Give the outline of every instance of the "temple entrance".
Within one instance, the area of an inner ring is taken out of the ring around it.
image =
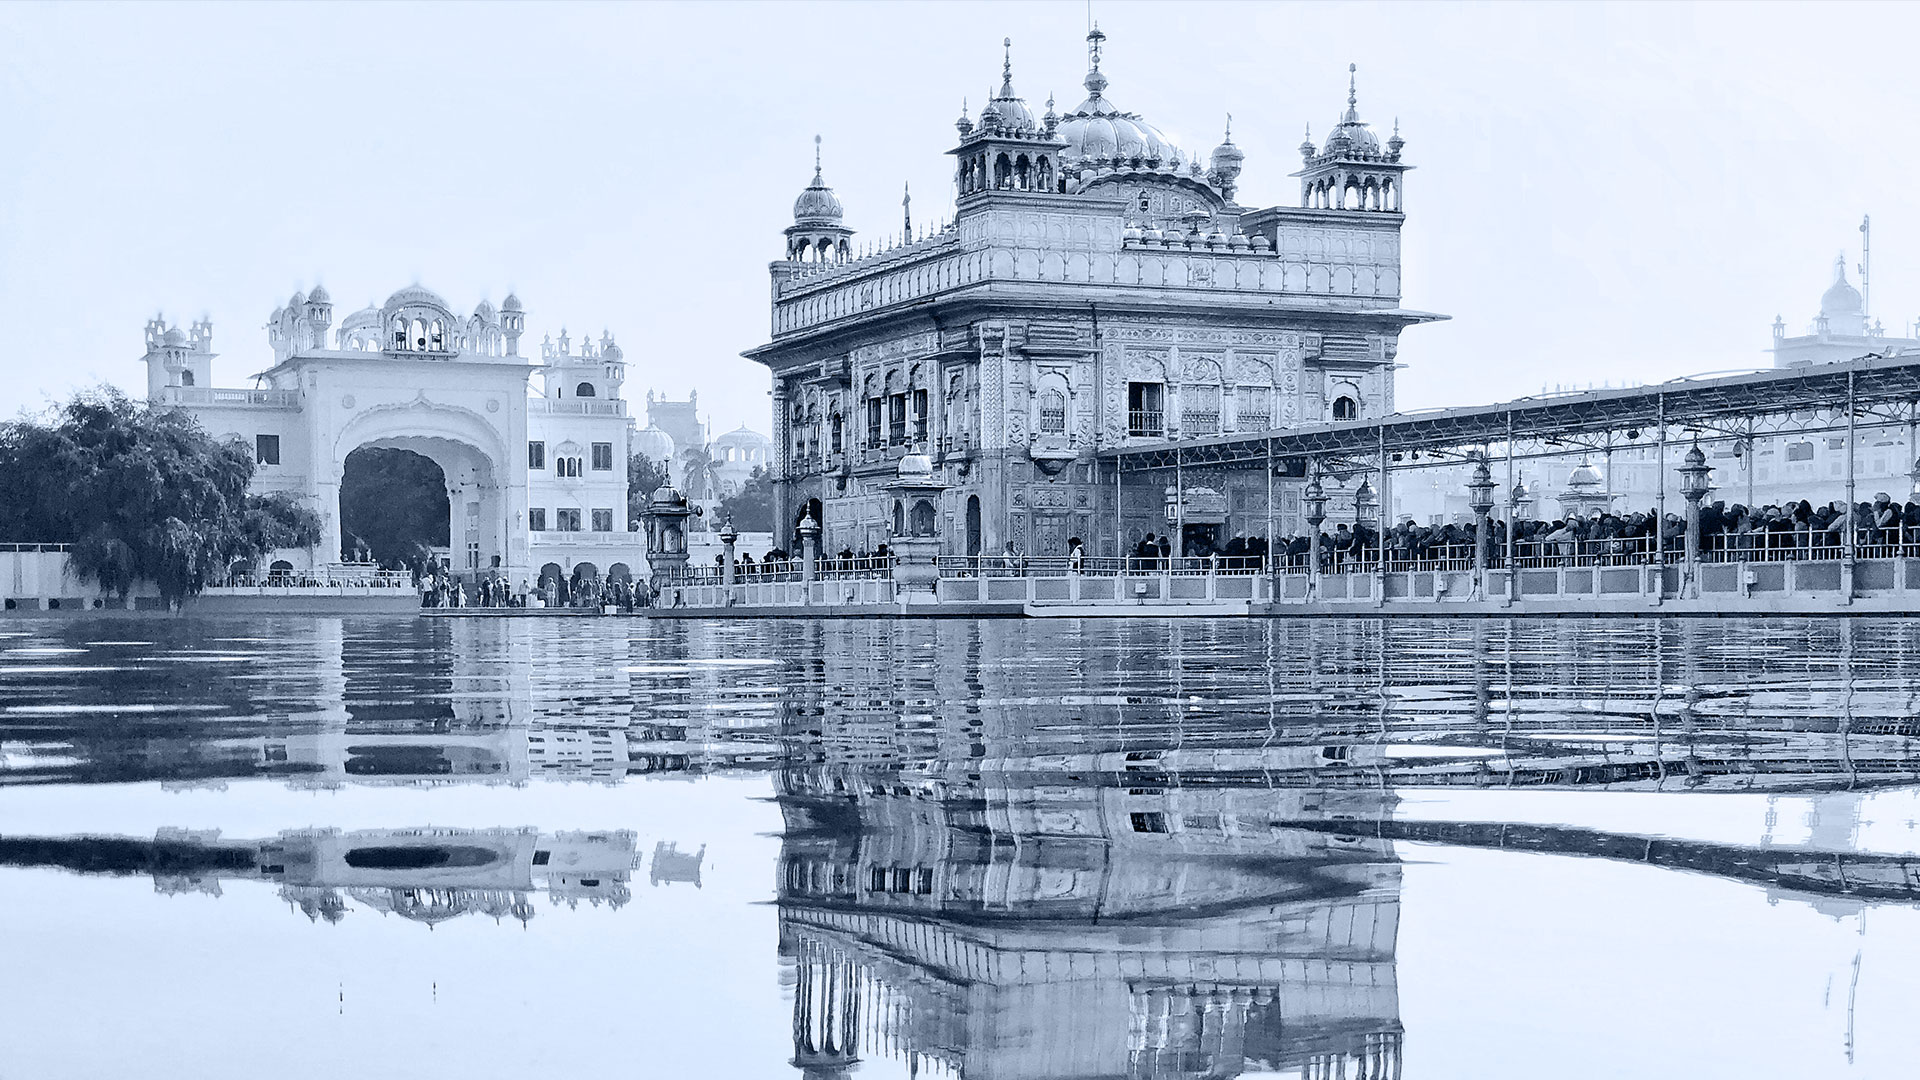
[[[1183,526],[1182,535],[1184,554],[1191,557],[1201,557],[1221,551],[1224,545],[1222,540],[1223,526],[1218,524],[1204,523],[1188,523]]]
[[[356,562],[372,561],[387,569],[418,569],[436,554],[444,556],[450,545],[451,508],[446,478],[441,466],[428,457],[410,450],[367,446],[355,450],[346,457],[340,487],[341,561]]]

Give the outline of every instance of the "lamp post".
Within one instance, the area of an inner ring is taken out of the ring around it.
[[[1700,544],[1700,504],[1711,489],[1710,480],[1712,471],[1696,438],[1683,459],[1683,464],[1678,470],[1681,476],[1681,490],[1687,505],[1684,544],[1685,597],[1695,598],[1699,596],[1698,571]],[[1656,528],[1656,544],[1660,543],[1658,527]]]
[[[1523,481],[1516,480],[1509,494],[1508,508],[1506,564],[1507,570],[1506,600],[1509,605],[1518,597],[1517,536],[1520,510],[1531,497]]]
[[[1482,455],[1477,457],[1468,485],[1469,505],[1475,517],[1474,578],[1474,596],[1483,597],[1490,539],[1489,534],[1489,516],[1494,503],[1495,487],[1486,458]]]
[[[816,579],[822,528],[809,509],[805,513],[796,530],[802,542],[802,577],[808,602],[811,603],[811,585]]]
[[[1368,480],[1364,478],[1355,495],[1354,542],[1355,553],[1360,559],[1365,559],[1362,528],[1364,522],[1370,518],[1372,510],[1376,502],[1374,491]]]
[[[738,532],[729,515],[717,534],[723,545],[724,562],[723,571],[723,585],[730,589],[737,581],[736,559],[736,545],[738,538]]]
[[[1303,491],[1302,499],[1306,512],[1305,519],[1309,525],[1309,568],[1308,595],[1309,599],[1318,597],[1321,568],[1321,527],[1326,518],[1327,496],[1316,474]]]

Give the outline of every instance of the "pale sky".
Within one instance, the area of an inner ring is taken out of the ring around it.
[[[912,184],[916,223],[950,213],[952,123],[965,96],[975,112],[1012,37],[1015,85],[1039,113],[1050,91],[1064,112],[1084,97],[1086,3],[790,4],[0,5],[0,320],[11,342],[0,363],[0,416],[103,380],[138,390],[145,319],[213,317],[218,385],[237,385],[269,363],[263,322],[293,291],[325,283],[339,316],[417,280],[461,310],[518,291],[532,335],[613,331],[627,352],[630,399],[697,388],[716,428],[768,427],[765,370],[737,357],[768,332],[767,271],[823,135],[826,171],[863,243],[898,232],[902,183]],[[1649,380],[1761,364],[1775,313],[1798,332],[1813,317],[1837,253],[1858,263],[1861,214],[1874,217],[1873,312],[1898,334],[1920,313],[1917,105],[1911,58],[1920,23],[1915,5],[1146,4],[1097,0],[1111,101],[1152,121],[1188,154],[1211,150],[1229,111],[1246,160],[1238,201],[1252,207],[1293,202],[1302,127],[1323,135],[1344,105],[1347,63],[1359,64],[1359,110],[1384,135],[1399,117],[1409,162],[1403,305],[1453,316],[1402,337],[1401,408],[1465,404],[1538,392],[1543,384]]]

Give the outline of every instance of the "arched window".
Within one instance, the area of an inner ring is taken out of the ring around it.
[[[1358,418],[1358,402],[1350,396],[1343,395],[1335,399],[1333,406],[1333,420],[1352,420]]]
[[[904,507],[902,501],[896,500],[893,506],[892,525],[892,531],[895,536],[905,535],[905,524]]]
[[[426,327],[423,320],[417,318],[412,320],[410,338],[411,348],[417,351],[424,351],[427,346]]]
[[[917,500],[913,506],[910,523],[912,535],[918,537],[934,536],[936,511],[933,504],[930,500]]]
[[[181,370],[180,375],[181,381],[180,385],[190,387],[195,385],[195,378],[194,373],[190,370]]]
[[[590,398],[596,396],[596,390],[592,383],[588,382],[581,382],[576,386],[575,391],[577,397]]]
[[[1064,434],[1066,430],[1066,396],[1057,389],[1048,389],[1039,395],[1038,404],[1039,408],[1038,429],[1042,434]]]

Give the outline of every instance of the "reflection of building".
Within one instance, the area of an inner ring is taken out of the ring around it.
[[[526,313],[511,294],[498,309],[483,300],[468,318],[457,316],[440,296],[415,284],[344,318],[336,330],[327,290],[298,293],[271,314],[267,331],[274,360],[249,389],[216,389],[213,380],[210,323],[194,323],[190,333],[153,319],[146,329],[149,398],[186,408],[216,437],[241,441],[255,454],[257,490],[288,492],[305,499],[325,522],[318,552],[282,552],[280,556],[299,565],[334,562],[341,533],[340,493],[350,453],[363,447],[408,450],[430,459],[442,472],[449,496],[449,542],[455,570],[499,570],[517,583],[545,562],[605,572],[616,563],[636,565],[640,553],[625,524],[625,488],[630,420],[619,392],[626,373],[622,351],[608,335],[574,349],[566,333],[544,343],[538,365],[520,356]],[[541,396],[529,395],[529,376],[542,372]]]
[[[252,880],[276,884],[283,899],[312,919],[338,922],[358,906],[430,925],[470,913],[526,921],[534,916],[533,895],[544,891],[553,904],[621,907],[630,897],[630,879],[639,862],[632,831],[542,832],[534,828],[476,830],[425,828],[359,830],[303,829],[262,840],[221,840],[216,832],[162,829],[152,842],[106,837],[19,839],[5,853],[8,864],[62,866],[83,872],[153,874],[156,891],[168,894],[203,892],[219,896],[221,881]]]
[[[1245,154],[1228,136],[1209,153],[1184,151],[1108,96],[1100,31],[1090,33],[1085,101],[1062,114],[1034,109],[1013,88],[1010,56],[978,117],[961,115],[952,154],[958,198],[954,223],[932,231],[905,229],[900,245],[856,258],[841,203],[819,170],[798,198],[773,275],[772,342],[747,354],[772,369],[779,544],[807,509],[824,524],[826,550],[875,548],[888,537],[892,498],[883,490],[903,454],[932,455],[942,482],[943,535],[954,554],[1002,549],[1061,556],[1071,535],[1088,538],[1090,554],[1117,555],[1115,531],[1128,543],[1167,528],[1157,482],[1130,491],[1116,508],[1113,479],[1095,476],[1094,450],[1141,441],[1188,439],[1392,413],[1393,369],[1402,329],[1435,317],[1401,308],[1402,138],[1381,138],[1360,118],[1354,89],[1322,142],[1302,144],[1298,206],[1246,207],[1237,203]],[[1191,524],[1195,543],[1263,532],[1270,486],[1251,475],[1195,470],[1186,479],[1229,492],[1226,519]],[[1281,520],[1298,520],[1297,502],[1282,499]]]
[[[1400,871],[1389,844],[1272,830],[1267,821],[1306,812],[1375,815],[1383,806],[1378,796],[1299,796],[1248,789],[998,788],[945,795],[881,784],[870,774],[843,792],[827,773],[789,774],[780,797],[787,824],[779,887],[783,955],[795,966],[794,1064],[809,1078],[842,1075],[863,1055],[942,1063],[958,1075],[1004,1078],[1071,1076],[1236,1076],[1248,1071],[1305,1070],[1305,1075],[1391,1076],[1398,1066],[1400,1031],[1394,961]]]

